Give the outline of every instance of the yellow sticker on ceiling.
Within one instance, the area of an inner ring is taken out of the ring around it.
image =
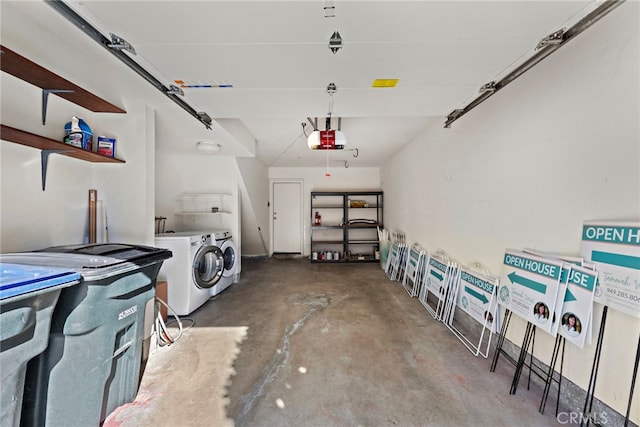
[[[386,88],[395,87],[398,81],[398,79],[375,79],[373,82],[372,87],[377,88]]]

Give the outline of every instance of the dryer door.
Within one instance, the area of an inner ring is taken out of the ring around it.
[[[217,246],[203,245],[198,251],[194,258],[192,271],[194,281],[197,287],[207,289],[212,287],[217,284],[222,277],[224,270],[224,259],[223,252]]]
[[[238,257],[238,253],[236,244],[230,239],[226,239],[221,246],[221,251],[223,252],[224,264],[224,271],[223,273],[224,277],[231,277],[237,273]]]

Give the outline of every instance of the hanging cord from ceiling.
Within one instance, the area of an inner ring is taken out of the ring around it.
[[[124,52],[127,51],[135,55],[135,49],[125,40],[111,33],[111,39],[107,38],[96,28],[77,13],[62,0],[45,0],[45,2],[96,42],[107,50],[170,99],[186,111],[204,125],[207,129],[211,130],[212,119],[206,112],[198,111],[178,96],[184,94],[177,86],[173,85],[166,86],[149,72]]]
[[[301,124],[302,128],[302,133],[295,137],[295,138],[277,157],[268,165],[271,166],[281,158],[290,148],[294,146],[297,141],[304,136],[305,137],[307,137],[305,130],[306,126],[306,123],[302,122]]]
[[[331,173],[329,171],[330,152],[332,150],[324,150],[326,153],[326,168],[325,177],[329,178],[331,177]]]
[[[328,115],[326,121],[326,130],[331,130],[331,118],[333,113],[334,101],[333,95],[337,92],[337,87],[335,83],[331,82],[332,83],[329,83],[326,90],[329,95]]]
[[[540,41],[536,47],[536,53],[527,59],[520,65],[501,79],[497,81],[492,81],[483,85],[479,90],[480,94],[463,108],[453,110],[447,117],[444,127],[449,129],[451,124],[523,74],[572,39],[584,31],[626,0],[606,0],[605,2],[580,20],[568,30],[561,29],[547,36]],[[518,60],[524,56],[524,53]]]

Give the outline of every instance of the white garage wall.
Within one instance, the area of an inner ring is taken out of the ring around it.
[[[640,113],[638,2],[627,2],[514,82],[446,129],[431,129],[415,140],[382,168],[382,187],[385,192],[385,221],[388,229],[405,231],[410,242],[418,241],[429,250],[444,249],[463,263],[479,261],[500,273],[505,248],[534,248],[545,251],[579,254],[582,221],[593,219],[640,219]],[[610,311],[596,391],[596,396],[621,413],[625,413],[640,323],[639,319]],[[564,374],[584,389],[588,387],[594,344],[581,350],[568,344]],[[535,356],[546,362],[551,358],[554,339],[540,332],[536,338]],[[525,322],[518,318],[511,322],[508,338],[518,345],[522,340]],[[631,419],[637,423],[640,419],[640,404],[636,398]],[[598,305],[594,336],[598,329],[601,309]]]
[[[83,117],[96,134],[117,137],[117,157],[125,160],[126,164],[97,164],[53,154],[49,158],[46,192],[41,190],[40,150],[21,146],[5,141],[0,142],[1,168],[1,194],[0,251],[5,252],[33,250],[55,245],[83,243],[88,237],[88,189],[98,189],[98,198],[106,202],[111,240],[136,244],[150,244],[153,240],[152,217],[153,193],[149,188],[153,179],[153,148],[153,116],[138,99],[155,100],[162,96],[123,65],[115,66],[107,79],[97,71],[114,62],[113,57],[85,36],[69,41],[71,31],[51,32],[48,26],[67,22],[43,6],[49,13],[46,25],[40,25],[39,17],[26,14],[12,2],[3,2],[1,20],[2,44],[86,89],[125,109],[128,114],[106,114],[94,113],[53,95],[49,96],[46,125],[41,122],[41,89],[5,73],[0,73],[2,90],[0,115],[3,124],[57,140],[62,140],[64,125],[74,114]],[[82,61],[77,60],[78,52],[82,52]],[[128,102],[122,101],[126,93]]]
[[[239,182],[241,197],[241,220],[243,256],[263,256],[268,254],[270,228],[268,178],[268,168],[257,158],[237,157],[236,160],[239,171],[242,178]]]

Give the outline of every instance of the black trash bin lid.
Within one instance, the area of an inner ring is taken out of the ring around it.
[[[161,261],[172,257],[172,251],[165,249],[146,246],[116,243],[104,243],[102,244],[86,244],[76,245],[56,246],[40,250],[35,252],[45,252],[90,255],[113,258],[137,264],[146,264]]]

